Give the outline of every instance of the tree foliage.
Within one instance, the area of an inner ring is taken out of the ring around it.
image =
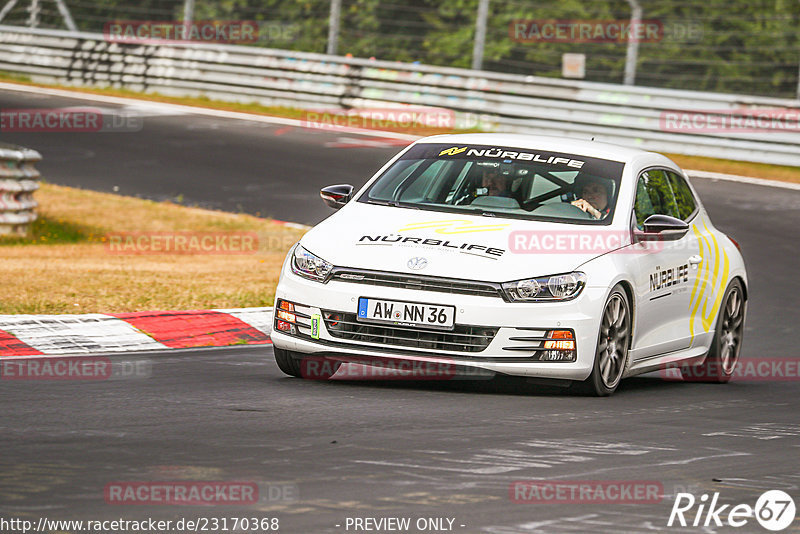
[[[698,3],[685,0],[640,0],[644,19],[657,21],[665,31],[657,42],[640,42],[636,83],[640,85],[790,97],[796,95],[800,65],[800,0],[706,0]],[[479,0],[343,0],[339,53],[361,57],[459,67],[471,66]],[[483,65],[486,70],[560,78],[563,53],[586,54],[586,80],[622,83],[627,43],[623,42],[587,43],[565,42],[518,42],[510,31],[513,20],[608,21],[629,19],[631,10],[626,0],[491,0]],[[326,52],[330,0],[196,0],[195,20],[254,20],[283,25],[291,31],[255,45],[313,52]],[[81,31],[102,31],[104,23],[114,20],[180,20],[183,13],[183,0],[65,0]],[[41,26],[64,27],[52,0],[42,0]],[[4,23],[26,24],[28,2],[22,0]]]

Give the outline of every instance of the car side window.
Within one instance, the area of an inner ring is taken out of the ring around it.
[[[634,210],[636,218],[637,227],[641,230],[643,227],[644,220],[655,213],[655,211],[650,200],[644,175],[640,177],[637,183],[636,196]]]
[[[634,209],[638,229],[642,229],[644,221],[653,214],[669,215],[675,217],[679,217],[679,212],[666,173],[661,170],[649,170],[641,174],[637,183],[636,199]]]
[[[667,173],[681,219],[686,220],[697,210],[697,203],[688,184],[684,178],[676,173],[667,170]]]

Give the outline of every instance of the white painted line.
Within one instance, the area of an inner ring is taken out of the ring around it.
[[[263,347],[263,345],[253,344],[238,344],[240,345],[216,346],[188,347],[175,348],[169,347],[165,347],[157,349],[139,350],[118,351],[83,353],[57,354],[23,355],[18,355],[0,356],[0,363],[9,360],[41,359],[45,358],[54,359],[66,358],[95,357],[123,357],[127,355],[141,357],[152,355],[156,355],[169,356],[175,358],[180,358],[182,353],[193,352],[213,352],[220,349],[228,350],[251,349],[257,347]]]
[[[685,170],[691,178],[696,178],[728,181],[779,188],[795,190],[800,190],[800,183],[795,183],[734,175],[696,170]]]
[[[285,222],[285,226],[296,229],[305,230],[309,230],[313,227],[312,226],[298,223],[289,222]]]
[[[278,220],[273,219],[272,222],[291,228],[303,230],[309,230],[313,227],[308,225],[293,222]]]
[[[336,141],[330,142],[326,142],[324,146],[331,148],[388,148],[406,146],[406,143],[399,143],[388,136],[383,135],[383,131],[377,131],[371,139],[357,139],[346,137],[338,137]]]
[[[29,346],[46,354],[87,354],[101,352],[116,352],[158,350],[166,350],[168,347],[154,340],[123,320],[103,314],[84,314],[82,315],[0,315],[0,329],[4,330]]]
[[[267,335],[271,333],[273,308],[271,307],[263,307],[259,308],[220,309],[212,310],[219,312],[228,314],[240,320]]]
[[[383,137],[413,141],[418,140],[420,136],[377,130],[344,127],[332,129],[328,127],[320,128],[309,126],[307,122],[302,120],[221,110],[169,103],[156,102],[142,99],[101,95],[59,89],[39,87],[5,82],[0,82],[0,90],[5,90],[80,99],[89,101],[110,103],[128,106],[147,104],[151,110],[157,110],[165,113],[171,111],[176,114],[190,114],[244,120],[263,123],[291,126],[319,131],[374,136],[379,135]]]

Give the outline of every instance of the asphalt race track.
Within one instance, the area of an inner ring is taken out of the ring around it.
[[[146,102],[138,106],[121,106],[76,99],[6,91],[0,91],[0,110],[18,109],[78,107],[126,112],[141,118],[140,131],[92,132],[0,133],[0,141],[36,148],[45,158],[37,167],[48,182],[158,200],[181,201],[185,204],[236,212],[243,212],[314,225],[331,213],[329,208],[308,198],[319,199],[319,189],[327,185],[345,183],[360,186],[392,156],[409,143],[390,139],[382,139],[322,130],[313,130],[241,120],[223,119],[198,115],[168,115]],[[355,146],[360,148],[339,149],[335,146]]]
[[[600,400],[516,380],[421,382],[393,381],[307,381],[285,377],[276,367],[270,345],[111,356],[116,364],[143,362],[147,372],[135,377],[83,382],[1,381],[0,391],[0,517],[74,519],[279,518],[281,533],[346,533],[347,518],[450,518],[453,532],[473,533],[766,532],[753,518],[742,528],[666,527],[676,492],[719,494],[719,504],[754,504],[764,490],[781,489],[800,498],[800,379],[736,381],[726,385],[683,383],[651,375],[624,380],[615,396]],[[328,213],[317,195],[319,187],[332,183],[361,183],[398,147],[337,148],[339,134],[292,129],[276,136],[276,126],[205,117],[160,115],[146,118],[142,132],[106,134],[2,134],[1,140],[31,147],[43,152],[42,170],[49,181],[154,198],[172,198],[181,193],[186,203],[243,211],[314,224]],[[741,243],[750,276],[750,301],[742,358],[797,361],[799,354],[794,337],[800,318],[796,233],[800,225],[800,192],[751,185],[694,180],[714,223]],[[255,481],[262,490],[258,505],[225,506],[113,505],[104,500],[105,485],[121,481],[196,480]],[[659,484],[664,493],[658,502],[629,504],[549,504],[512,502],[509,489],[513,481],[639,480]],[[1,108],[75,106],[77,101],[0,93]],[[693,521],[697,506],[686,517]]]

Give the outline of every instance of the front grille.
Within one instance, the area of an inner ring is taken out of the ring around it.
[[[399,273],[351,269],[335,269],[331,277],[335,281],[401,288],[445,293],[462,294],[502,298],[500,285],[486,282],[474,281],[468,281],[457,279],[438,277],[432,277]]]
[[[390,325],[380,325],[358,322],[355,314],[329,311],[323,311],[326,328],[330,335],[336,338],[361,342],[453,352],[480,352],[486,349],[498,331],[498,328],[468,325],[455,325],[454,330],[450,331],[431,330]]]

